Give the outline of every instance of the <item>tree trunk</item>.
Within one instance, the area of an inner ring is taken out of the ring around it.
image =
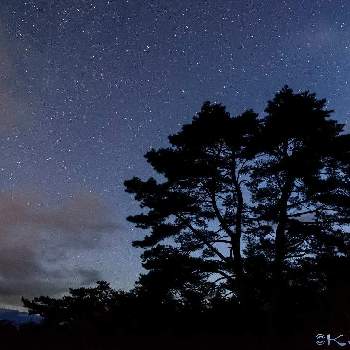
[[[235,154],[232,157],[232,180],[237,200],[237,206],[235,218],[235,234],[231,237],[231,242],[233,254],[233,268],[235,275],[235,279],[237,295],[239,301],[241,306],[242,316],[244,316],[240,319],[244,320],[246,314],[247,316],[247,308],[248,304],[246,283],[244,274],[243,263],[241,253],[241,247],[242,227],[244,204],[244,200],[241,188],[239,183],[239,179],[236,175],[236,163]],[[245,325],[243,325],[243,329],[245,329]]]
[[[244,275],[242,258],[241,253],[241,245],[242,227],[243,203],[244,205],[242,192],[237,183],[236,185],[237,199],[236,224],[235,231],[235,235],[232,240],[233,258],[233,263],[234,273],[236,274],[236,278],[238,289],[238,296],[243,307],[245,303],[244,301],[246,296],[245,294],[244,281]]]
[[[282,309],[283,305],[283,273],[284,261],[286,254],[286,231],[288,220],[288,201],[290,197],[294,182],[293,177],[288,177],[282,189],[281,196],[278,202],[278,218],[275,239],[275,253],[272,274],[272,309],[271,307],[272,315],[272,325],[274,329],[274,335],[278,334],[278,329],[281,325],[281,318],[283,311]]]

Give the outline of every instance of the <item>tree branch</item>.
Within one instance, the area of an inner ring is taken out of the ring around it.
[[[230,263],[229,259],[222,254],[218,249],[214,247],[201,231],[196,229],[185,219],[181,217],[180,218],[178,217],[183,223],[185,225],[209,248],[212,251],[223,261],[227,263]]]
[[[234,233],[227,224],[221,214],[216,202],[215,193],[215,192],[209,189],[208,190],[211,200],[212,206],[214,210],[216,216],[220,224],[227,234],[232,238],[234,234]]]
[[[293,214],[286,215],[289,217],[296,217],[301,216],[307,214],[313,213],[318,211],[318,209],[312,209],[314,210],[310,210],[306,211]]]

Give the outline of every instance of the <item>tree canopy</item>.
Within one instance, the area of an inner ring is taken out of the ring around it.
[[[128,220],[148,233],[132,244],[143,249],[142,262],[147,272],[141,275],[133,290],[128,292],[116,292],[102,282],[94,289],[71,290],[72,295],[58,300],[44,297],[24,301],[25,306],[57,324],[61,322],[72,324],[88,311],[90,315],[108,315],[108,322],[123,320],[125,329],[178,330],[195,325],[210,330],[233,332],[248,325],[257,331],[280,332],[301,329],[297,321],[301,317],[311,325],[320,327],[334,321],[346,326],[350,311],[346,296],[350,286],[348,275],[349,257],[350,185],[350,137],[342,124],[331,118],[333,111],[327,109],[326,101],[307,91],[297,93],[285,85],[267,104],[264,114],[260,116],[251,109],[232,117],[221,104],[205,102],[198,114],[176,134],[169,136],[170,147],[150,150],[144,157],[159,176],[143,180],[136,177],[125,181],[126,192],[132,193],[142,209],[140,213],[129,216]],[[333,305],[334,298],[343,302],[342,306]]]
[[[149,235],[133,244],[146,249],[145,268],[149,259],[163,261],[162,249],[172,249],[174,254],[183,253],[195,259],[196,271],[201,271],[216,289],[220,289],[235,302],[245,307],[257,301],[269,309],[276,321],[283,311],[288,288],[311,283],[321,293],[324,284],[320,261],[326,257],[348,257],[348,243],[347,226],[349,203],[349,135],[344,133],[344,126],[331,118],[332,111],[326,109],[326,101],[307,91],[296,93],[286,85],[267,105],[264,115],[260,117],[251,110],[233,118],[221,104],[204,103],[200,112],[176,134],[169,137],[170,147],[149,151],[145,157],[155,171],[162,175],[162,180],[134,178],[125,182],[127,191],[134,194],[144,211],[127,219],[140,228],[148,230]]]

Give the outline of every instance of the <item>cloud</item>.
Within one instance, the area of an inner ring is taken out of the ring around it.
[[[96,196],[80,193],[54,207],[42,205],[44,199],[37,195],[0,193],[0,303],[8,305],[19,305],[21,296],[30,297],[41,295],[55,295],[66,291],[68,287],[73,287],[92,283],[100,278],[99,272],[94,269],[85,268],[71,263],[73,257],[83,251],[101,248],[102,236],[114,233],[118,228],[108,207]]]

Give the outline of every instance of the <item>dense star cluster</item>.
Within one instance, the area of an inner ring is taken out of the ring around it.
[[[56,294],[70,286],[88,284],[98,279],[108,279],[116,288],[129,288],[140,270],[137,251],[129,243],[141,234],[125,221],[125,217],[137,209],[129,195],[124,192],[123,181],[135,175],[142,177],[151,175],[151,170],[142,156],[151,148],[166,145],[168,135],[177,131],[182,124],[190,121],[205,100],[223,103],[233,116],[250,107],[261,114],[269,98],[286,83],[297,91],[308,89],[328,99],[328,107],[336,110],[335,117],[346,124],[350,111],[350,17],[350,2],[343,0],[297,0],[245,1],[209,0],[205,1],[133,0],[45,0],[3,0],[0,9],[0,150],[0,208],[7,218],[2,217],[0,251],[1,260],[0,275],[6,280],[0,290],[0,302],[9,305],[19,304],[19,295]],[[14,244],[13,232],[18,239]]]

